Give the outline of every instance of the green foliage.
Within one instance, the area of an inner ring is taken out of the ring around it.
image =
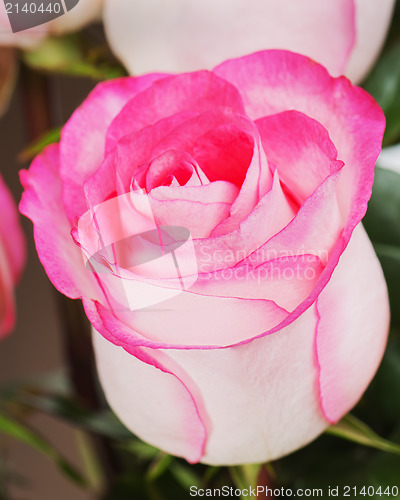
[[[345,417],[337,424],[328,428],[327,433],[362,445],[367,446],[391,453],[400,455],[400,444],[393,443],[380,437],[365,424],[350,414]]]
[[[383,269],[388,286],[391,305],[392,320],[393,324],[400,324],[400,175],[384,169],[376,168],[373,190],[367,213],[363,221],[364,225],[373,244]]]
[[[18,440],[24,443],[39,452],[43,454],[48,458],[53,461],[66,476],[80,486],[83,486],[87,483],[83,477],[72,464],[67,461],[55,448],[36,432],[30,429],[25,425],[15,420],[8,415],[0,414],[0,433]]]
[[[400,138],[400,101],[399,97],[400,93],[400,40],[382,57],[365,83],[364,87],[377,101],[382,108],[385,114],[387,123],[384,140],[384,146],[397,142]]]
[[[399,97],[400,93],[400,2],[397,2],[395,12],[393,17],[390,31],[383,51],[377,63],[368,77],[363,86],[377,101],[382,108],[386,117],[387,123],[384,140],[384,146],[390,145],[400,140],[400,101]]]
[[[44,41],[36,48],[32,50],[24,52],[22,56],[24,63],[35,70],[66,75],[91,78],[100,81],[125,76],[126,72],[119,64],[109,58],[108,48],[105,46],[89,46],[81,35],[77,34],[63,37],[49,38]]]
[[[50,130],[27,146],[19,155],[18,158],[19,161],[24,162],[30,161],[43,151],[47,146],[60,140],[61,127],[57,127]]]

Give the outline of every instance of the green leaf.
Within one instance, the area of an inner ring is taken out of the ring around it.
[[[393,443],[380,437],[365,424],[350,414],[345,417],[337,424],[328,428],[326,433],[363,445],[391,453],[400,455],[400,444]]]
[[[398,305],[400,302],[400,175],[394,172],[380,168],[376,168],[374,185],[371,199],[363,223],[370,238],[374,244],[375,250],[380,260],[388,286],[391,305],[393,323],[400,324],[400,309]]]
[[[364,87],[377,101],[382,108],[385,114],[387,123],[384,139],[385,146],[396,142],[400,137],[400,101],[399,97],[400,93],[400,42],[398,39],[380,59],[366,81]]]
[[[26,147],[18,156],[18,160],[21,162],[25,162],[30,161],[36,156],[42,152],[47,146],[53,143],[59,142],[60,138],[61,127],[57,127],[49,131],[38,139],[33,142]]]
[[[77,484],[81,486],[86,486],[86,481],[73,465],[68,462],[54,447],[38,434],[27,427],[8,416],[0,413],[0,432],[24,443],[41,453],[54,462],[64,474]]]
[[[400,247],[400,175],[391,171],[377,167],[375,171],[375,176],[372,194],[363,223],[368,233],[370,238],[373,242]]]
[[[105,410],[94,412],[86,410],[82,408],[72,400],[60,395],[51,395],[40,393],[35,393],[21,390],[14,392],[8,392],[2,395],[2,404],[17,405],[23,409],[32,410],[36,410],[62,419],[72,425],[80,428],[112,439],[121,440],[132,438],[132,434],[119,420],[111,410]]]
[[[368,418],[374,428],[385,429],[391,429],[399,421],[400,409],[400,399],[392,395],[397,394],[400,386],[400,336],[397,331],[392,331],[389,336],[388,344],[381,364],[377,373],[365,394],[359,409],[359,416],[362,418]],[[379,407],[379,412],[375,411]]]
[[[263,465],[261,464],[245,464],[240,466],[233,466],[229,467],[230,474],[235,485],[238,489],[243,490],[249,487],[257,487],[257,480],[261,469]],[[245,497],[240,497],[244,500]]]
[[[103,60],[93,52],[86,53],[80,42],[79,36],[75,35],[71,35],[63,37],[49,38],[40,44],[38,48],[23,53],[23,59],[25,64],[36,70],[75,76],[88,77],[97,80],[103,80],[125,76],[125,70],[116,64],[111,64]]]
[[[174,461],[170,467],[170,471],[172,475],[176,480],[185,490],[189,491],[191,486],[196,486],[201,489],[202,485],[202,482],[198,475],[193,471],[191,465],[183,465],[177,461]]]
[[[159,452],[158,456],[157,456],[148,469],[146,475],[146,479],[151,482],[155,481],[157,479],[167,470],[174,459],[174,457],[163,452]]]
[[[374,247],[383,269],[388,287],[391,307],[392,323],[395,324],[400,324],[400,310],[399,306],[400,302],[400,247],[395,247],[387,245],[376,243]]]
[[[159,454],[160,450],[138,439],[132,439],[127,442],[123,441],[121,445],[125,450],[131,453],[136,457],[143,461],[150,461],[155,459],[158,454]]]

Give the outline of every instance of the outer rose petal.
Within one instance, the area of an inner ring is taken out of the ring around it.
[[[244,0],[202,0],[176,0],[169,2],[158,0],[105,0],[104,22],[110,45],[133,75],[156,70],[172,72],[189,71],[211,67],[228,58],[241,56],[261,49],[280,48],[306,54],[328,67],[332,73],[339,74],[343,72],[355,39],[354,8],[353,0],[253,0],[250,4]]]
[[[317,329],[316,345],[320,372],[319,380],[322,406],[326,418],[334,424],[357,403],[361,395],[369,384],[381,360],[386,344],[390,315],[387,289],[383,273],[370,241],[361,223],[354,232],[347,249],[343,254],[337,267],[328,285],[317,298],[317,309],[320,317]]]
[[[306,314],[284,331],[243,346],[220,350],[206,351],[201,350],[169,351],[145,350],[156,356],[167,356],[192,382],[201,396],[204,409],[207,438],[205,452],[200,460],[204,463],[229,465],[265,461],[289,452],[318,435],[328,425],[319,408],[314,350],[314,332],[317,317],[311,308]],[[105,390],[114,410],[131,430],[142,435],[141,428],[124,408],[128,401],[134,402],[136,389],[134,378],[127,391],[121,383],[118,387],[117,379],[128,377],[128,368],[138,364],[136,359],[110,343],[101,343],[95,338],[97,364],[105,384]],[[147,432],[152,434],[150,441],[158,447],[163,446],[155,436],[161,429],[168,433],[168,427],[163,418],[154,419]],[[139,392],[152,391],[154,399],[162,398],[163,388],[155,387],[151,380],[140,378],[138,385]],[[113,369],[110,361],[118,355],[118,369]],[[170,452],[181,456],[178,442]],[[290,359],[290,365],[284,362]]]
[[[338,191],[339,204],[347,222],[343,235],[347,241],[354,228],[365,214],[368,201],[371,195],[375,163],[380,151],[385,123],[385,118],[381,109],[370,95],[344,78],[333,79],[324,68],[308,58],[288,52],[278,51],[266,51],[226,62],[214,69],[217,74],[231,82],[240,89],[248,115],[254,120],[272,114],[292,110],[299,111],[323,125],[329,133],[330,138],[338,151],[338,159],[345,163]]]
[[[211,349],[234,345],[243,342],[247,342],[248,337],[254,337],[264,331],[276,327],[287,318],[288,312],[276,305],[273,301],[262,299],[247,299],[212,296],[184,292],[157,305],[137,310],[132,313],[125,311],[118,311],[120,319],[106,308],[97,303],[90,303],[90,308],[86,308],[89,319],[98,331],[107,337],[111,331],[117,344],[122,345],[127,349],[139,347],[189,349],[205,348]]]
[[[35,159],[29,170],[21,172],[21,181],[25,189],[20,205],[20,212],[30,218],[34,224],[34,234],[36,247],[41,261],[51,281],[58,290],[71,298],[91,297],[98,298],[100,293],[94,275],[86,269],[80,249],[74,242],[70,234],[71,228],[65,214],[61,198],[61,182],[59,176],[59,144],[54,144],[45,149],[43,153]]]
[[[192,393],[201,411],[207,434],[205,452],[201,459],[203,463],[228,465],[269,461],[291,452],[311,441],[330,424],[322,413],[318,380],[321,373],[322,407],[338,420],[361,395],[376,369],[381,357],[386,338],[389,313],[387,297],[382,272],[363,229],[359,227],[334,273],[332,280],[321,295],[318,304],[320,321],[315,304],[284,329],[244,345],[212,350],[194,349],[184,350],[142,349],[157,359],[161,359],[179,374],[191,381]],[[155,400],[163,400],[169,376],[158,386],[144,377],[134,378],[131,371],[139,368],[138,360],[109,342],[105,342],[95,336],[96,356],[106,393],[114,409],[128,427],[157,446],[163,447],[163,442],[157,435],[170,432],[171,423],[155,413],[151,414],[152,424],[146,426],[145,417],[139,417],[132,412],[136,391],[142,394],[149,390]],[[345,319],[351,321],[351,330],[334,326],[344,324],[342,307],[329,309],[332,297],[334,305],[340,299],[349,304],[348,312],[352,314],[352,301],[357,301],[355,314]],[[168,452],[189,458],[182,451],[182,443],[179,434],[176,443],[168,442]],[[345,348],[350,349],[360,373],[353,388],[355,369]],[[371,282],[376,290],[376,294],[370,294]],[[340,363],[341,371],[334,369],[334,363]],[[348,272],[354,273],[354,279],[347,279]],[[121,379],[130,380],[129,384],[118,383]],[[340,355],[347,361],[342,364]],[[342,276],[346,277],[344,289]],[[196,394],[201,394],[201,399],[196,399]],[[342,352],[337,359],[338,348]]]
[[[147,442],[151,443],[179,456],[183,456],[190,462],[198,462],[204,453],[205,433],[204,425],[199,412],[199,407],[189,389],[191,382],[184,373],[183,380],[162,364],[165,360],[174,367],[175,371],[180,371],[168,358],[157,351],[140,349],[132,350],[132,355],[113,344],[94,331],[93,340],[97,361],[97,368],[103,388],[109,396],[109,402],[112,408],[124,408],[121,418],[124,423],[129,426],[133,422],[138,435]],[[126,398],[125,393],[134,394],[135,400],[133,406],[131,398]],[[114,373],[114,377],[109,377],[110,370]],[[161,420],[163,425],[158,425]]]
[[[356,8],[356,42],[351,54],[350,59],[344,73],[354,82],[359,82],[363,80],[374,63],[383,45],[388,28],[395,3],[395,0],[355,0]]]

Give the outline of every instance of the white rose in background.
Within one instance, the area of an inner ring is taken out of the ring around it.
[[[400,144],[398,144],[393,146],[389,147],[383,149],[379,157],[377,162],[377,166],[389,170],[391,170],[399,174],[400,174]]]
[[[326,66],[333,75],[345,74],[355,82],[361,81],[373,64],[383,44],[393,10],[394,0],[254,0],[250,2],[243,0],[175,0],[168,2],[161,0],[105,0],[104,21],[109,42],[113,50],[133,75],[154,71],[182,72],[212,67],[228,58],[241,56],[259,50],[274,48],[285,49],[305,54]]]
[[[78,4],[65,14],[57,18],[39,26],[19,32],[13,33],[7,15],[5,3],[1,0],[0,3],[0,45],[28,49],[36,47],[45,37],[52,35],[60,35],[69,32],[78,30],[93,21],[101,18],[101,12],[103,4],[103,0],[79,0]],[[17,2],[12,2],[13,6]]]

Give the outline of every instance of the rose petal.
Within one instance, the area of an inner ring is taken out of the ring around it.
[[[238,228],[231,233],[213,236],[203,240],[194,240],[194,244],[196,251],[197,260],[200,272],[210,272],[215,270],[234,266],[238,261],[244,259],[285,227],[293,218],[295,214],[281,187],[277,170],[274,175],[272,188],[263,196],[253,211],[241,221]],[[224,262],[217,262],[214,256],[219,254],[221,251],[230,253],[235,256],[233,260]]]
[[[149,199],[156,224],[160,226],[180,226],[189,229],[192,238],[204,238],[208,237],[213,229],[222,221],[226,219],[229,215],[231,204],[218,202],[212,203],[196,202],[184,200],[157,200],[150,195]]]
[[[85,267],[82,252],[74,242],[70,234],[71,228],[65,213],[61,198],[62,186],[59,175],[59,145],[50,145],[40,156],[35,159],[28,171],[21,171],[21,181],[25,189],[20,205],[20,212],[30,218],[34,224],[34,238],[39,257],[51,281],[58,290],[71,298],[91,297],[99,300],[102,296],[94,275]]]
[[[134,311],[122,310],[118,312],[119,319],[110,311],[97,302],[89,312],[89,319],[98,331],[104,335],[112,329],[114,337],[126,348],[130,346],[169,347],[175,347],[185,349],[189,347],[216,347],[232,345],[246,340],[250,337],[254,337],[276,326],[288,316],[288,312],[271,301],[223,297],[211,297],[197,294],[183,290],[181,294],[158,304]]]
[[[346,164],[340,183],[339,201],[343,214],[350,214],[345,231],[347,240],[365,213],[372,189],[374,166],[380,150],[385,123],[383,112],[371,96],[362,89],[351,85],[349,81],[342,77],[333,80],[324,68],[307,58],[292,53],[281,51],[265,51],[238,59],[225,62],[214,70],[219,75],[240,88],[247,114],[253,119],[289,110],[297,110],[316,120],[329,131],[330,138],[340,154],[339,159]]]
[[[184,372],[178,376],[175,372],[180,372],[171,361],[160,353],[142,349],[131,349],[130,354],[110,342],[94,331],[93,340],[99,376],[110,405],[127,425],[134,426],[136,434],[142,439],[174,454],[185,458],[190,462],[198,462],[202,457],[206,435],[204,425],[200,415],[199,402],[195,400],[189,387],[193,385]],[[125,390],[134,393],[134,405],[125,395]],[[114,373],[114,377],[109,377],[110,369]],[[168,369],[168,364],[174,366],[174,370]]]
[[[330,174],[342,167],[344,163],[337,160],[338,152],[329,137],[328,131],[316,121],[297,111],[289,111],[261,118],[256,123],[260,133],[263,146],[269,160],[274,164],[278,171],[280,179],[290,191],[300,206]]]
[[[188,110],[199,114],[212,110],[218,107],[229,108],[235,113],[243,113],[244,109],[241,97],[238,91],[235,87],[211,72],[199,71],[199,72],[177,75],[155,81],[151,87],[139,94],[128,102],[112,123],[107,132],[107,153],[112,150],[120,139],[130,133],[135,132],[162,119]]]
[[[143,349],[154,357],[165,356],[176,373],[183,371],[196,389],[193,393],[197,403],[203,408],[203,419],[207,434],[205,453],[201,458],[202,462],[212,464],[237,464],[269,461],[309,442],[329,426],[320,409],[317,387],[317,373],[314,346],[314,334],[317,318],[314,309],[310,308],[302,317],[280,332],[248,344],[227,349],[211,350],[192,349],[184,351]],[[143,435],[143,426],[153,419],[138,422],[127,402],[130,398],[121,380],[132,380],[132,391],[136,393],[136,377],[130,377],[130,364],[136,371],[137,362],[120,348],[119,353],[115,352],[115,346],[104,344],[104,349],[98,353],[107,395],[114,409],[130,429]],[[163,391],[171,391],[173,387],[168,387],[169,377],[164,375],[164,381],[157,386],[152,379],[139,378],[139,403],[141,391],[155,395],[154,399],[164,401]],[[146,439],[156,443],[157,433],[169,429],[163,419],[157,419],[157,425],[147,425]],[[181,456],[181,442],[178,436],[175,445],[169,441],[167,451]],[[118,355],[118,368],[112,359]]]
[[[343,231],[343,222],[337,199],[336,192],[342,170],[338,170],[327,177],[324,181],[304,203],[297,214],[289,224],[280,231],[275,233],[270,239],[251,254],[246,260],[254,265],[261,264],[267,260],[269,255],[298,255],[307,254],[319,256],[325,265],[333,266],[333,260],[329,260]],[[330,231],[325,231],[328,226]]]
[[[290,255],[280,256],[276,254],[275,259],[271,259],[272,255],[268,255],[268,261],[258,266],[251,266],[251,256],[248,263],[210,273],[199,274],[195,284],[189,289],[194,292],[211,296],[218,296],[259,299],[268,299],[272,300],[281,307],[292,312],[312,291],[323,269],[323,266],[319,257],[314,255]],[[229,259],[230,255],[224,255],[223,251],[219,251],[221,258]]]
[[[159,74],[153,74],[138,78],[122,78],[101,83],[96,87],[80,107],[76,110],[63,128],[60,146],[60,174],[63,185],[63,199],[68,218],[72,222],[87,210],[82,187],[85,181],[96,172],[104,157],[106,131],[111,122],[128,100],[148,87],[156,80],[164,76]]]
[[[336,424],[358,401],[373,377],[382,357],[386,344],[390,313],[386,286],[381,267],[370,242],[361,223],[353,233],[351,240],[328,284],[317,299],[317,307],[320,318],[318,324],[316,338],[316,348],[320,370],[319,381],[322,407],[327,420]]]

